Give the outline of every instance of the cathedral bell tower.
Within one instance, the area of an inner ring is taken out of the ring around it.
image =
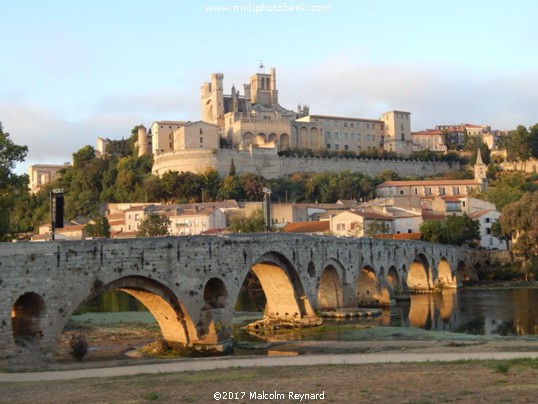
[[[474,166],[474,177],[476,181],[480,184],[480,190],[483,191],[487,186],[487,165],[483,162],[480,148],[478,148],[476,162]]]

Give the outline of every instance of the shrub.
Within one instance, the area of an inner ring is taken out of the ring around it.
[[[71,336],[70,342],[70,352],[73,357],[78,361],[82,361],[88,351],[88,344],[85,337],[82,335],[79,334]]]

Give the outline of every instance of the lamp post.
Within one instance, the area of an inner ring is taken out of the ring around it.
[[[271,198],[270,200],[271,191],[269,188],[263,187],[262,191],[264,195],[263,200],[263,204],[265,223],[265,228],[267,232],[271,232]]]
[[[64,214],[63,212],[64,206],[63,189],[53,189],[50,193],[50,208],[51,230],[51,240],[55,240],[55,228],[64,228],[63,219]]]

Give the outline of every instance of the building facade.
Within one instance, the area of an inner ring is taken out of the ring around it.
[[[66,165],[39,164],[38,164],[29,166],[29,176],[30,180],[29,185],[30,190],[32,193],[36,193],[45,185],[51,182],[57,176],[58,172],[66,167]]]
[[[352,151],[357,153],[373,150],[394,152],[406,157],[413,153],[410,112],[398,111],[385,112],[379,119],[318,115],[311,115],[309,107],[299,105],[296,111],[286,109],[279,104],[275,67],[267,74],[260,65],[260,71],[250,77],[249,83],[243,85],[243,95],[233,85],[229,93],[224,93],[224,74],[213,73],[210,80],[201,86],[201,101],[202,121],[193,123],[206,126],[203,133],[181,137],[180,132],[187,131],[190,122],[176,121],[157,121],[152,124],[148,135],[139,134],[139,155],[151,152],[154,156],[153,172],[160,175],[167,171],[192,171],[188,161],[202,157],[191,153],[200,149],[231,150],[255,157],[254,167],[248,171],[263,175],[267,167],[272,171],[283,164],[278,160],[277,151],[294,148],[318,151]],[[228,159],[226,153],[215,153],[213,162],[206,161],[205,167],[218,168],[220,159]],[[218,130],[218,142],[215,141],[215,131],[206,125],[212,125]],[[148,146],[147,136],[151,137],[151,147]]]

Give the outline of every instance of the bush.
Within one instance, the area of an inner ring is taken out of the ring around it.
[[[73,357],[78,361],[82,361],[88,351],[88,343],[83,335],[78,334],[72,336],[70,340],[70,352]]]

